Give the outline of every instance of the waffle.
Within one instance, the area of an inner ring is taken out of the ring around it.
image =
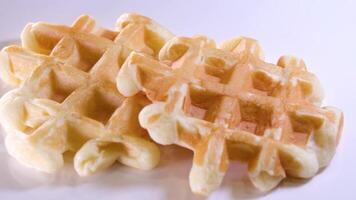
[[[253,39],[242,37],[227,41],[217,48],[212,40],[202,37],[187,38],[183,37],[175,37],[166,43],[159,53],[159,60],[141,53],[132,52],[121,68],[117,77],[117,87],[124,96],[131,97],[143,91],[153,103],[143,108],[139,115],[139,121],[142,127],[146,128],[154,141],[162,145],[176,144],[194,151],[193,165],[189,177],[191,190],[195,193],[205,195],[213,191],[221,184],[230,160],[236,160],[248,164],[248,175],[253,184],[262,191],[267,191],[277,186],[285,177],[309,178],[315,175],[319,169],[326,166],[333,156],[340,137],[343,124],[343,113],[334,107],[319,107],[323,96],[322,90],[317,78],[306,70],[305,63],[300,59],[290,56],[282,56],[276,65],[263,61],[263,55],[260,45]]]
[[[0,101],[0,120],[6,132],[5,144],[9,154],[25,165],[49,173],[59,170],[63,165],[63,154],[67,152],[75,152],[74,165],[79,175],[89,175],[108,167],[117,160],[126,165],[141,169],[150,169],[157,165],[160,156],[159,149],[149,138],[146,131],[139,126],[138,119],[138,112],[150,102],[145,96],[140,94],[127,98],[121,95],[117,90],[115,84],[115,77],[121,65],[132,50],[156,57],[159,50],[173,35],[148,18],[134,14],[121,15],[117,22],[117,31],[112,31],[101,27],[91,18],[87,16],[80,16],[71,27],[45,23],[28,24],[22,32],[22,47],[10,46],[1,51],[1,77],[7,83],[18,87],[4,95]]]

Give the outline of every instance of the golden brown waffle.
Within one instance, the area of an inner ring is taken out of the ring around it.
[[[117,160],[126,165],[142,169],[149,169],[155,166],[159,160],[159,151],[156,145],[150,141],[145,130],[140,127],[138,121],[138,114],[142,107],[148,104],[147,98],[140,94],[127,98],[119,94],[115,86],[115,77],[121,65],[132,50],[155,56],[164,43],[173,36],[170,33],[148,18],[133,14],[127,14],[120,17],[117,23],[117,32],[98,27],[95,21],[87,16],[82,16],[70,27],[44,23],[28,24],[22,34],[22,43],[24,48],[13,46],[5,48],[1,53],[1,60],[2,78],[8,83],[22,86],[5,94],[0,101],[0,120],[7,134],[5,141],[8,152],[25,165],[47,172],[55,172],[63,166],[63,153],[70,151],[76,152],[74,160],[75,169],[81,175],[88,175],[109,166]]]
[[[319,106],[323,96],[317,77],[307,71],[303,61],[289,56],[282,56],[276,65],[264,62],[261,49],[256,41],[248,38],[239,38],[223,43],[221,49],[217,49],[212,41],[202,37],[190,38],[176,37],[167,42],[159,53],[159,60],[140,53],[132,52],[121,68],[117,77],[117,87],[124,96],[133,96],[142,90],[153,103],[145,107],[139,114],[140,124],[147,129],[152,139],[160,144],[176,144],[192,150],[194,154],[193,166],[189,175],[190,183],[193,192],[206,195],[217,188],[221,184],[230,160],[238,160],[248,164],[248,175],[255,186],[261,190],[270,190],[286,177],[310,178],[316,174],[320,168],[326,166],[333,156],[340,136],[343,124],[343,114],[336,108]]]

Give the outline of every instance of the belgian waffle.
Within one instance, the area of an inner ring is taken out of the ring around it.
[[[176,144],[192,150],[194,154],[193,165],[189,176],[191,189],[196,193],[205,195],[216,189],[222,181],[230,160],[238,160],[248,164],[248,174],[253,184],[260,190],[270,190],[286,177],[310,178],[316,174],[320,168],[327,165],[334,154],[343,126],[343,116],[341,111],[332,107],[320,107],[323,94],[319,82],[315,76],[307,71],[305,64],[302,60],[289,56],[282,56],[276,65],[263,61],[263,54],[260,46],[255,40],[243,37],[227,41],[220,48],[216,48],[213,41],[202,37],[189,38],[175,37],[166,43],[159,53],[159,60],[138,52],[132,52],[121,68],[117,77],[117,87],[124,96],[134,96],[142,90],[153,103],[145,107],[139,114],[140,125],[147,129],[152,139],[161,145]]]
[[[150,141],[145,130],[139,126],[137,116],[141,108],[148,103],[147,98],[141,94],[127,98],[123,96],[115,88],[115,77],[121,65],[131,51],[143,52],[154,57],[166,41],[173,35],[148,18],[134,14],[121,15],[117,22],[117,31],[113,31],[99,27],[93,19],[87,16],[81,16],[71,27],[40,22],[26,26],[22,34],[22,47],[12,46],[3,49],[1,53],[1,76],[6,83],[20,86],[1,97],[0,106],[1,123],[7,132],[5,141],[6,147],[10,154],[25,165],[47,172],[55,172],[63,166],[63,153],[70,151],[75,152],[74,165],[77,172],[81,175],[88,175],[109,166],[117,160],[126,165],[142,169],[149,169],[155,166],[159,160],[159,151],[156,145]]]

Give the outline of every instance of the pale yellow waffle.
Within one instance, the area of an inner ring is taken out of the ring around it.
[[[277,65],[264,62],[262,50],[256,41],[248,38],[239,38],[225,42],[220,49],[216,48],[213,41],[202,37],[189,38],[175,37],[166,43],[159,53],[159,61],[142,53],[132,52],[121,68],[117,77],[117,87],[122,94],[129,97],[143,91],[153,103],[145,107],[139,114],[140,124],[147,129],[152,139],[161,145],[176,144],[192,150],[194,154],[193,164],[189,177],[191,189],[196,193],[205,195],[213,191],[221,184],[230,160],[238,160],[248,164],[248,174],[253,184],[260,190],[270,190],[286,177],[310,178],[316,174],[319,169],[327,165],[333,156],[340,136],[343,124],[343,112],[331,107],[319,107],[323,96],[319,82],[315,76],[307,71],[303,61],[294,57],[284,56],[280,58]]]
[[[1,76],[6,83],[21,86],[4,95],[0,101],[0,121],[6,132],[5,142],[8,152],[19,161],[26,165],[45,172],[55,172],[63,166],[63,153],[68,152],[75,152],[74,165],[77,172],[81,175],[87,175],[106,168],[117,160],[126,165],[141,169],[150,169],[158,164],[160,155],[157,146],[151,142],[145,130],[140,127],[138,121],[138,114],[142,107],[148,104],[147,98],[140,94],[127,98],[121,95],[116,89],[115,78],[119,68],[131,51],[143,52],[154,57],[166,41],[172,37],[170,33],[148,18],[133,14],[127,14],[120,17],[117,23],[117,31],[113,31],[99,27],[94,20],[87,16],[82,16],[70,27],[45,23],[28,24],[22,34],[22,47],[12,46],[3,49],[1,53]]]

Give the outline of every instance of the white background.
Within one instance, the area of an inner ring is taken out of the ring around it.
[[[273,199],[356,199],[356,113],[356,11],[356,1],[231,1],[152,1],[27,1],[0,0],[0,39],[2,43],[18,39],[20,33],[26,22],[46,21],[70,24],[81,14],[90,14],[105,26],[113,28],[117,17],[126,12],[134,11],[151,17],[178,35],[206,34],[219,42],[240,35],[250,36],[258,39],[263,47],[267,61],[275,63],[281,54],[292,54],[304,58],[310,71],[316,74],[323,84],[326,96],[325,103],[343,109],[345,116],[344,132],[337,153],[330,166],[308,182],[293,181],[283,182],[280,187],[267,194],[261,194],[251,189],[244,179],[244,168],[235,164],[231,165],[222,187],[211,195],[208,199],[239,199],[250,198]],[[7,155],[0,138],[0,199],[125,199],[201,199],[190,192],[188,184],[188,175],[191,164],[191,152],[178,147],[165,147],[161,166],[150,172],[144,172],[117,165],[105,172],[89,178],[78,178],[70,164],[57,175],[46,175],[23,167]]]

